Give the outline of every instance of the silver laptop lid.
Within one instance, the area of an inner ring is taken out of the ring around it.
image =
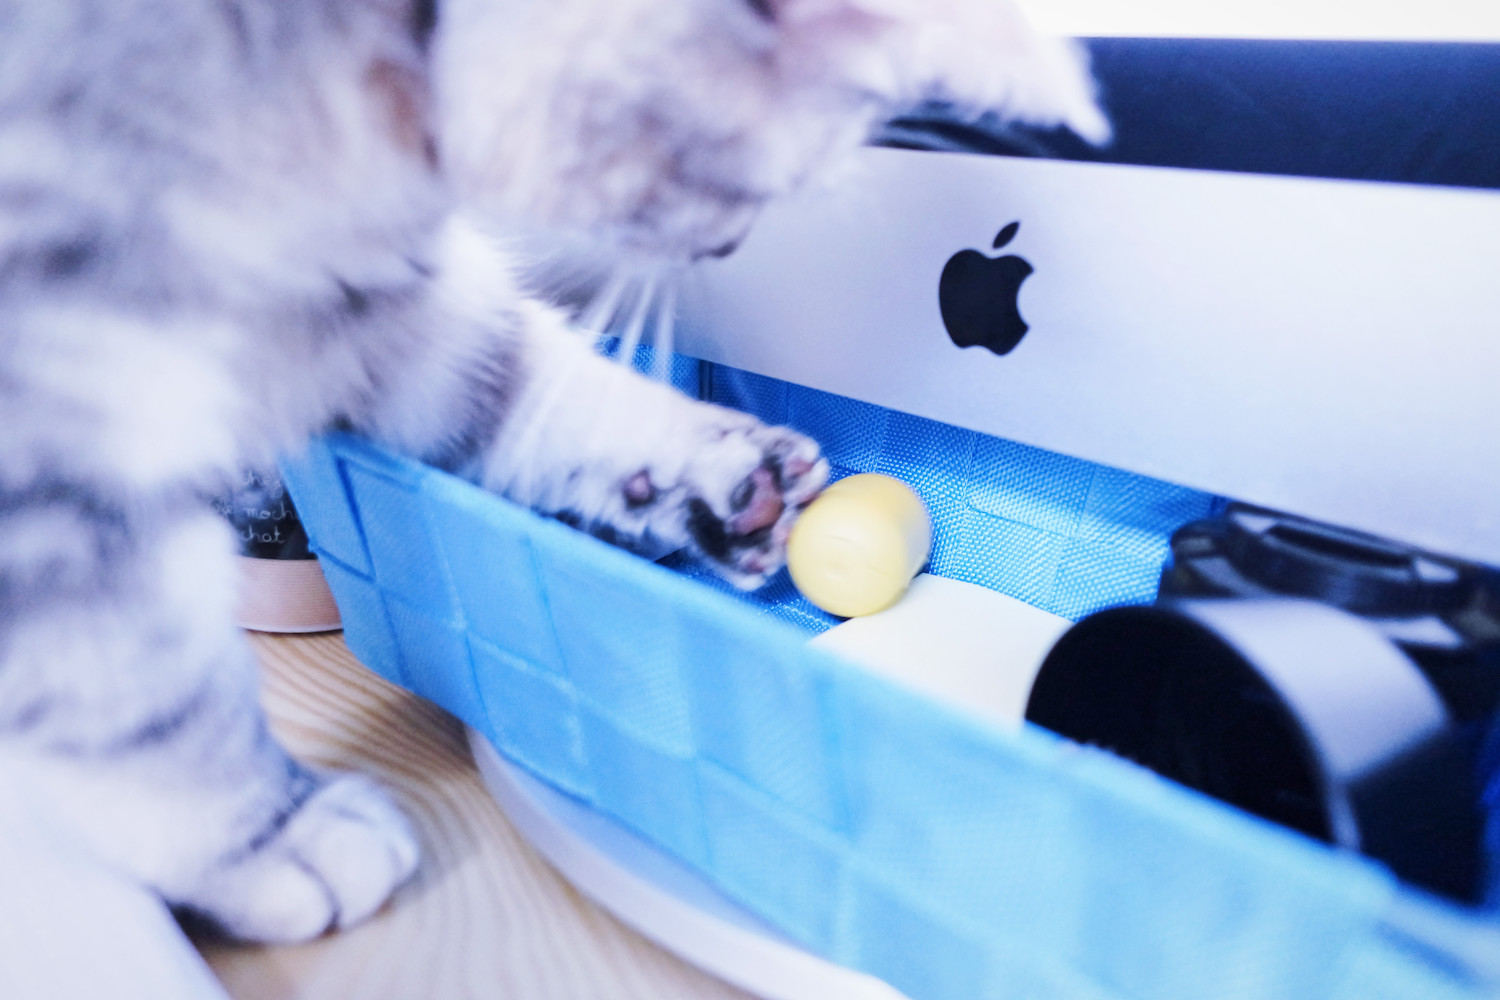
[[[967,137],[918,118],[891,134],[896,143],[983,147],[996,155],[871,148],[840,182],[773,208],[736,255],[695,269],[684,292],[681,341],[686,353],[1218,493],[1371,531],[1455,555],[1500,563],[1500,391],[1500,44],[1423,40],[1099,37],[1088,41],[1119,136],[1111,148],[1095,152],[1065,135],[996,131]],[[966,311],[1000,330],[989,346],[957,347],[949,330]]]

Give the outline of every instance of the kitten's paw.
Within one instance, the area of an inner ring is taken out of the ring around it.
[[[797,516],[825,485],[830,470],[815,441],[785,427],[768,427],[754,420],[722,429],[716,441],[709,442],[688,469],[689,490],[683,507],[687,530],[697,554],[729,581],[746,590],[761,586],[785,564],[787,540]]]
[[[206,900],[191,905],[233,938],[269,943],[295,943],[358,923],[373,914],[416,869],[419,859],[419,844],[408,822],[383,791],[365,778],[351,775],[334,778],[309,797],[266,842],[251,844],[247,852],[219,872],[206,888]]]

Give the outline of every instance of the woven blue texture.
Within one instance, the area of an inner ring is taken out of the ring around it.
[[[926,502],[935,528],[932,573],[985,586],[1073,620],[1108,606],[1154,600],[1171,533],[1183,524],[1213,513],[1220,501],[1211,495],[827,393],[713,365],[706,380],[708,399],[805,432],[821,444],[837,478],[860,472],[883,472],[908,482]],[[817,630],[835,621],[808,606],[786,607],[774,591],[755,596],[781,618]]]
[[[385,611],[384,600],[379,589],[371,579],[343,565],[330,552],[319,550],[321,569],[339,608],[342,620],[357,622],[358,627],[345,630],[346,642],[352,652],[365,666],[393,683],[409,687],[401,668],[400,654]],[[352,511],[344,500],[345,508]]]
[[[471,485],[340,436],[287,467],[287,480],[331,577],[351,646],[381,673],[435,700],[478,729],[512,759],[651,839],[807,947],[887,979],[916,1000],[1298,998],[1476,996],[1441,960],[1380,931],[1380,918],[1396,890],[1385,871],[1214,803],[1103,753],[1081,749],[1029,727],[1015,733],[976,724],[806,646],[802,633],[696,582],[484,494]],[[954,523],[978,515],[1057,536],[1058,515],[1031,507],[1035,479],[986,479],[980,502],[1017,518],[966,507]],[[1065,565],[1068,542],[1086,542],[1093,513],[1132,493],[1095,475],[1057,564]],[[336,558],[354,527],[376,555],[367,568]],[[876,462],[915,461],[910,435],[890,443],[891,414]],[[846,454],[871,454],[863,429],[844,423]],[[495,553],[497,571],[489,579],[462,548]],[[1173,518],[1183,511],[1152,489]],[[404,560],[410,577],[390,575]]]

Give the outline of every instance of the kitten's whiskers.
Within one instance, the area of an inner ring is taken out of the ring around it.
[[[621,336],[616,359],[619,363],[629,366],[633,364],[635,352],[639,344],[656,295],[659,280],[657,274],[648,274],[642,277],[636,301]]]
[[[603,336],[618,313],[621,301],[631,281],[631,276],[625,268],[616,267],[580,314],[574,325],[580,332],[597,338]]]
[[[668,274],[662,282],[656,315],[656,320],[652,342],[653,366],[652,377],[661,382],[669,382],[674,345],[675,329],[675,317],[678,293],[678,273],[674,271]]]

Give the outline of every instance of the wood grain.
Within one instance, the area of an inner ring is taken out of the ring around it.
[[[297,947],[263,948],[200,942],[200,949],[229,992],[239,1000],[340,1000],[444,1000],[473,997],[519,1000],[743,998],[747,995],[672,957],[581,897],[523,842],[483,787],[457,720],[432,705],[394,687],[359,666],[338,634],[283,636],[250,633],[264,672],[263,699],[276,732],[291,751],[312,764],[367,772],[389,787],[413,820],[425,847],[422,868],[385,908],[365,925]]]

